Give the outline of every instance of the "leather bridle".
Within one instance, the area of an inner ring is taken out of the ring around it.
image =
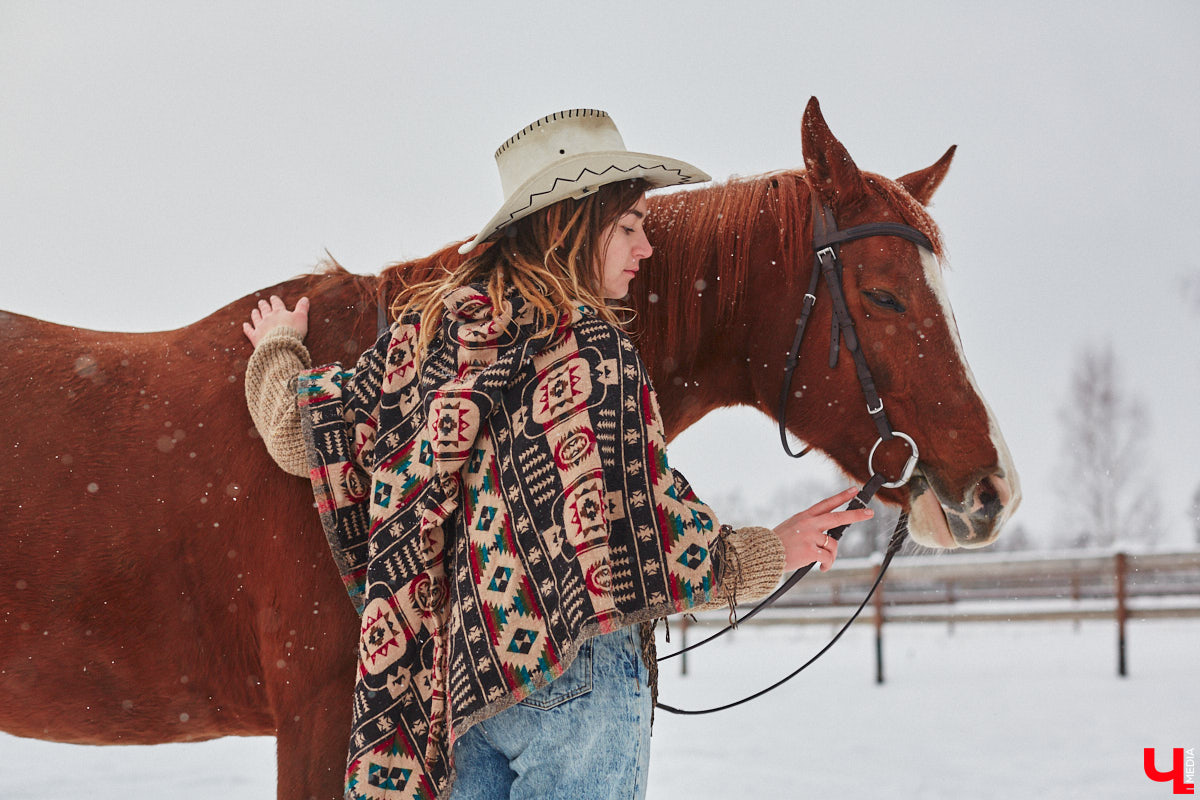
[[[870,478],[846,509],[865,509],[880,488],[897,488],[909,482],[919,460],[919,448],[911,437],[892,428],[861,347],[845,298],[840,244],[874,236],[897,236],[931,251],[934,247],[926,235],[911,226],[889,222],[873,222],[838,230],[831,207],[818,203],[816,192],[811,189],[814,262],[792,345],[786,362],[777,415],[782,446],[789,457],[800,458],[812,448],[795,453],[788,444],[786,422],[788,402],[806,328],[817,299],[818,282],[823,277],[830,293],[833,309],[829,361],[830,370],[837,366],[841,340],[853,359],[868,411],[880,435],[866,459]],[[808,661],[776,683],[740,700],[717,707],[698,710],[684,710],[659,702],[658,707],[671,713],[693,715],[710,713],[734,707],[763,695],[793,678],[828,651],[840,638],[866,606],[907,534],[907,514],[900,514],[875,581],[858,608],[828,644]],[[742,617],[701,641],[660,658],[660,662],[683,654],[717,638],[776,602],[813,568],[812,563],[794,572],[781,586]],[[899,477],[892,480],[874,468],[874,456],[880,444],[898,437],[907,444],[910,454]],[[827,532],[830,537],[840,540],[848,525],[843,525]]]
[[[846,510],[866,508],[880,488],[898,488],[909,481],[919,460],[918,446],[910,436],[892,428],[861,349],[843,289],[843,269],[839,249],[840,244],[874,236],[898,236],[932,252],[933,246],[929,239],[917,229],[899,223],[883,222],[865,223],[839,231],[831,207],[819,203],[811,189],[814,262],[791,348],[786,362],[777,415],[782,446],[787,455],[798,459],[811,450],[808,446],[798,453],[792,451],[787,439],[786,416],[793,378],[799,362],[802,341],[817,297],[818,283],[823,276],[833,304],[829,361],[830,370],[837,366],[842,340],[853,359],[867,408],[880,436],[869,452],[867,463],[869,478],[855,498],[848,505]],[[674,714],[697,715],[721,711],[753,700],[782,685],[811,665],[831,648],[859,616],[881,582],[895,554],[899,551],[907,534],[908,514],[900,514],[875,580],[861,603],[844,625],[824,647],[806,662],[776,683],[737,701],[708,709],[684,710],[659,702],[657,707]],[[797,570],[777,589],[740,618],[703,640],[657,659],[662,662],[691,651],[718,638],[773,604],[812,570],[813,563]],[[910,454],[898,478],[891,481],[874,467],[874,456],[880,444],[898,437],[908,445]],[[389,324],[381,292],[378,300],[377,325],[381,336]],[[848,525],[843,525],[826,532],[839,542]]]

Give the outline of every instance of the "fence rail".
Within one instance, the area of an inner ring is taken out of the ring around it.
[[[950,556],[918,556],[895,559],[873,600],[871,614],[876,636],[876,682],[884,681],[882,635],[886,623],[1019,622],[1112,619],[1116,626],[1117,674],[1127,676],[1126,627],[1130,620],[1165,618],[1200,618],[1200,550],[1145,553],[1119,552],[1057,555],[961,554]],[[812,572],[774,606],[760,614],[749,624],[832,624],[846,620],[862,599],[879,572],[878,559],[840,560],[829,573]],[[725,615],[711,613],[697,616],[697,623],[708,626],[725,623]],[[682,629],[686,644],[687,622]]]

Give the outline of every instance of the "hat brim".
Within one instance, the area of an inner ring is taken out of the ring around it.
[[[710,176],[692,165],[678,160],[650,154],[625,151],[593,151],[557,161],[522,184],[478,234],[459,248],[461,254],[468,253],[481,243],[496,237],[509,225],[555,203],[568,198],[580,199],[594,192],[601,186],[623,180],[644,179],[653,189],[675,185],[700,183],[711,180]]]

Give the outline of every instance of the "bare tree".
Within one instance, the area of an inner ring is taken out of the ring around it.
[[[1200,275],[1194,272],[1180,278],[1180,282],[1181,296],[1191,305],[1194,310],[1200,312]]]
[[[1191,521],[1195,535],[1195,543],[1200,546],[1200,486],[1198,486],[1192,497],[1191,506],[1189,510]]]
[[[1027,526],[1022,521],[1010,521],[1002,534],[989,549],[994,552],[1009,552],[1026,551],[1034,549],[1034,538]]]
[[[1070,547],[1109,547],[1120,540],[1154,544],[1162,535],[1157,501],[1146,478],[1146,439],[1148,420],[1144,405],[1121,386],[1117,362],[1110,344],[1099,348],[1088,348],[1081,354],[1071,378],[1067,402],[1060,413],[1064,434],[1063,467],[1059,475],[1062,516],[1060,541]]]
[[[1194,270],[1180,278],[1181,295],[1191,306],[1194,311],[1200,313],[1200,272]],[[1200,546],[1200,485],[1198,485],[1193,495],[1188,513],[1192,524],[1196,544]]]

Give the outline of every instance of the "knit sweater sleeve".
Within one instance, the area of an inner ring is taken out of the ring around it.
[[[259,342],[247,364],[245,390],[248,407],[256,428],[272,458],[280,468],[292,475],[307,478],[309,473],[304,436],[292,381],[298,373],[311,366],[311,359],[299,332],[289,326],[278,326],[268,331]]]
[[[782,541],[772,530],[761,527],[747,527],[720,534],[724,538],[725,546],[723,554],[724,568],[721,584],[718,588],[719,599],[695,607],[696,611],[731,607],[735,602],[759,600],[773,590],[781,581],[785,566],[785,553]]]

